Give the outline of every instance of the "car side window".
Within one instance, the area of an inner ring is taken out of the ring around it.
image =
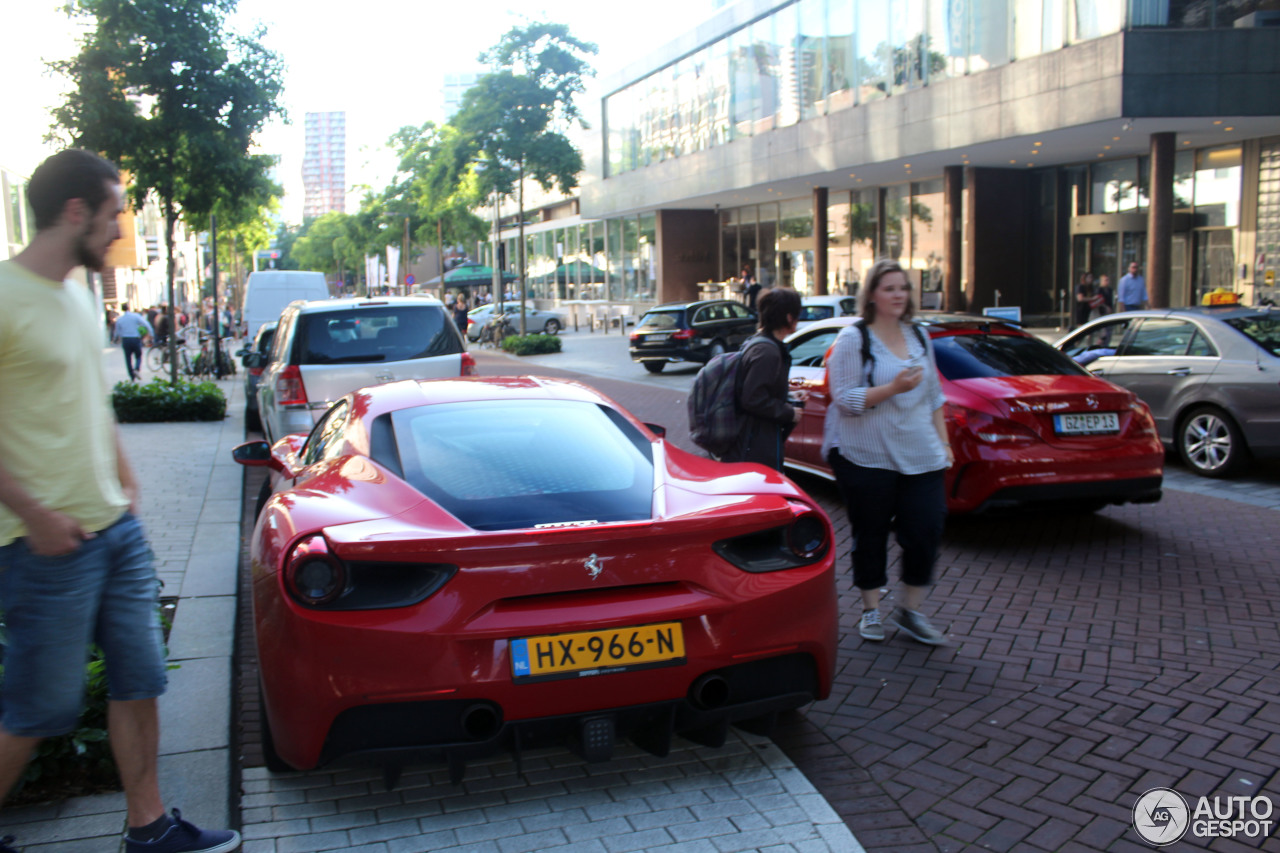
[[[1061,348],[1064,353],[1073,359],[1086,353],[1100,351],[1099,354],[1114,355],[1116,350],[1120,345],[1133,321],[1126,319],[1100,325],[1067,341]]]
[[[1188,321],[1164,318],[1145,318],[1141,324],[1125,346],[1121,356],[1181,356],[1187,354],[1196,330],[1195,326]]]
[[[712,319],[710,306],[704,306],[695,313],[691,321],[691,324],[699,324],[708,322]]]
[[[841,300],[840,304],[843,317],[844,316],[854,316],[856,313],[856,300],[853,298],[846,298]]]
[[[790,347],[792,366],[815,367],[823,367],[825,355],[841,329],[826,329],[795,341]]]
[[[269,362],[287,361],[286,353],[292,344],[294,324],[297,315],[296,311],[282,318],[277,328],[270,352]]]
[[[1193,337],[1188,351],[1188,355],[1193,356],[1199,356],[1212,357],[1218,354],[1213,346],[1202,332],[1197,330]]]
[[[301,454],[303,464],[308,466],[333,456],[340,445],[338,440],[345,425],[349,410],[349,402],[344,399],[335,404],[318,423],[309,436]]]
[[[731,316],[735,319],[751,319],[751,314],[745,306],[736,303],[732,303],[728,306]]]

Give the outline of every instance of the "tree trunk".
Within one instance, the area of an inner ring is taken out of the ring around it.
[[[524,164],[522,158],[519,164],[518,204],[519,264],[520,308],[520,322],[519,327],[521,336],[527,334],[526,323],[526,248],[524,235],[523,196]]]
[[[176,221],[176,214],[173,199],[164,199],[166,256],[167,260],[167,281],[169,328],[170,333],[168,343],[170,374],[170,380],[174,385],[178,381],[177,336],[175,293],[176,282],[173,240]]]

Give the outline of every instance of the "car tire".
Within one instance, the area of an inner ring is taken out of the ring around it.
[[[708,350],[708,361],[716,356],[724,354],[727,350],[723,342],[717,340],[711,344]]]
[[[646,361],[642,363],[647,371],[652,374],[660,374],[665,366],[665,362],[657,361]]]
[[[259,701],[261,728],[261,745],[264,763],[269,772],[275,774],[292,772],[296,769],[282,760],[276,751],[273,736],[266,711],[264,694],[259,682]]]
[[[1243,436],[1232,418],[1220,409],[1212,406],[1200,406],[1187,413],[1178,426],[1176,440],[1179,453],[1185,464],[1196,474],[1212,478],[1228,477],[1235,472],[1247,454]]]
[[[546,335],[557,335],[561,328],[561,324],[555,319],[550,319],[546,321],[543,331]]]
[[[249,431],[262,432],[262,425],[259,413],[256,408],[252,409],[246,406],[244,419],[246,430]]]

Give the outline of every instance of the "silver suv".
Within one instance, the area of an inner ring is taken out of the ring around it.
[[[450,314],[438,300],[415,296],[401,297],[356,298],[290,303],[281,316],[270,356],[257,389],[260,418],[267,441],[273,443],[286,434],[307,433],[332,402],[359,388],[399,380],[455,377],[475,374],[475,360],[466,352],[462,337]]]

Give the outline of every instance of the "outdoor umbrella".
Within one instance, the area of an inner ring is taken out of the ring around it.
[[[473,263],[459,265],[443,274],[443,282],[444,286],[471,286],[492,284],[493,278],[493,269],[489,266]],[[503,270],[502,275],[503,284],[516,281],[518,277],[512,273]],[[439,286],[441,282],[441,276],[437,276],[423,283],[427,286]]]

